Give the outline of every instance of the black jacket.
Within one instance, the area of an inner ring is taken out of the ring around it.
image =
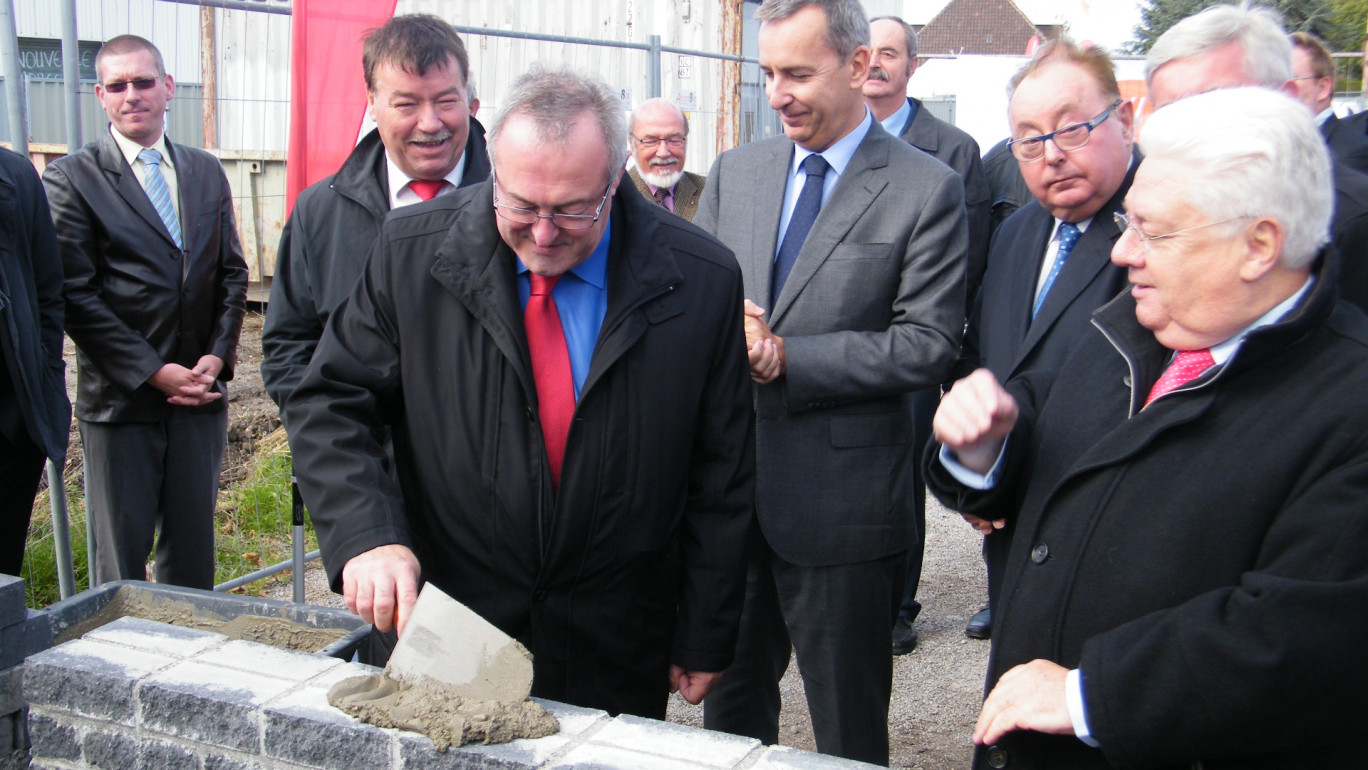
[[[931,464],[928,480],[938,497],[969,513],[981,514],[997,498],[1012,500],[991,510],[1019,510],[1000,603],[995,603],[989,687],[1012,666],[1043,658],[1081,671],[1087,717],[1100,752],[1073,738],[1014,732],[1001,741],[1011,768],[1328,768],[1356,764],[1343,751],[1363,741],[1368,668],[1358,664],[1368,627],[1368,416],[1362,394],[1368,390],[1368,317],[1336,297],[1336,287],[1322,275],[1308,297],[1282,321],[1252,332],[1230,360],[1212,374],[1140,408],[1170,355],[1135,319],[1132,295],[1123,294],[1095,314],[1095,328],[1056,376],[1038,371],[1008,383],[1023,411],[1009,442],[1006,473],[996,489],[980,494],[956,485],[939,462]]]
[[[224,383],[233,378],[238,340],[244,316],[248,273],[236,231],[231,190],[219,160],[201,150],[165,142],[177,175],[184,250],[178,248],[109,132],[99,140],[47,166],[43,176],[62,252],[65,277],[66,331],[78,347],[78,394],[75,410],[77,418],[94,422],[152,422],[166,418],[173,408],[209,412],[227,409],[227,397],[194,407],[174,407],[147,380],[168,362],[192,368],[202,356],[212,354],[225,362],[214,389],[225,394]]]
[[[348,559],[380,545],[399,543],[413,547],[428,580],[525,644],[534,655],[534,694],[578,705],[664,718],[670,662],[695,671],[722,671],[733,658],[744,579],[743,553],[752,518],[754,464],[750,386],[742,325],[742,282],[732,254],[694,226],[643,199],[630,184],[620,185],[612,204],[607,311],[570,431],[558,495],[552,491],[515,276],[515,257],[497,234],[490,181],[392,213],[352,294],[331,319],[300,385],[283,410],[297,473],[335,589]],[[392,426],[397,481],[387,473],[383,426]]]
[[[364,136],[337,172],[302,191],[280,236],[268,310],[263,329],[262,381],[272,399],[281,406],[302,377],[330,315],[350,293],[390,206],[384,148],[377,129]],[[489,178],[490,171],[483,126],[471,117],[461,186],[468,186]]]
[[[0,370],[8,374],[7,381],[0,384],[5,400],[0,405],[0,417],[12,442],[26,436],[46,457],[62,464],[68,441],[71,409],[66,390],[62,352],[63,330],[62,265],[47,200],[36,172],[28,159],[7,150],[0,151],[0,349],[3,355]]]

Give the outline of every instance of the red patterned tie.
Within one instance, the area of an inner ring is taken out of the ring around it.
[[[568,349],[559,314],[551,292],[560,276],[546,278],[529,272],[531,288],[524,318],[539,405],[540,419],[553,482],[558,487],[567,438],[575,407],[574,383]]]
[[[1158,398],[1176,389],[1198,377],[1208,368],[1215,364],[1209,348],[1189,351],[1179,351],[1151,390],[1147,399],[1146,405]]]
[[[408,183],[409,188],[423,201],[428,201],[437,195],[444,187],[447,183],[446,180],[413,180]]]

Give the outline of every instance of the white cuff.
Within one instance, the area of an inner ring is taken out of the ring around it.
[[[982,491],[990,490],[996,487],[1000,479],[1008,441],[1004,441],[1003,445],[993,465],[986,474],[980,474],[967,468],[957,461],[953,453],[943,444],[940,449],[939,460],[955,480],[969,488]]]
[[[1076,737],[1091,747],[1100,748],[1100,744],[1092,737],[1087,720],[1081,681],[1081,670],[1073,669],[1068,672],[1065,683],[1066,693],[1066,701],[1070,717]]]

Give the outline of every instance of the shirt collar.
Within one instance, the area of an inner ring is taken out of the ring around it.
[[[820,153],[837,177],[842,174],[872,126],[874,118],[866,105],[864,119],[853,130]],[[790,170],[790,178],[796,175],[804,160],[814,152],[795,144],[793,163]]]
[[[384,151],[389,189],[389,200],[391,209],[396,208],[400,205],[398,201],[399,194],[404,191],[407,184],[414,179],[399,168],[391,158],[387,148]],[[466,163],[466,156],[463,150],[461,156],[454,168],[443,178],[454,187],[460,187]],[[417,201],[417,195],[410,190],[407,192],[415,198],[406,202],[411,203]]]
[[[1211,347],[1210,351],[1215,364],[1223,364],[1234,355],[1245,338],[1255,330],[1278,322],[1299,305],[1316,281],[1315,275],[1309,275],[1301,289],[1271,309],[1237,334],[1223,342]]]
[[[905,125],[911,110],[911,102],[905,98],[900,108],[892,114],[880,122],[883,128],[890,134],[894,136],[900,136],[902,130]]]
[[[612,226],[610,218],[605,224],[603,235],[591,255],[583,262],[568,271],[586,283],[593,286],[601,291],[606,289],[606,275]],[[520,276],[530,271],[518,257],[516,273]]]
[[[1323,125],[1328,118],[1334,114],[1333,106],[1329,106],[1317,114],[1315,118],[1316,124],[1319,126]]]
[[[145,147],[123,135],[111,125],[109,130],[121,153],[131,168],[138,159],[138,153],[145,149],[155,150],[161,155],[162,163],[174,169],[174,163],[167,149],[164,132],[151,147]]]

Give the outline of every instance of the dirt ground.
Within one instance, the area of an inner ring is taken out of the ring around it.
[[[987,662],[988,642],[966,639],[962,629],[986,598],[986,580],[979,552],[981,539],[957,516],[949,513],[932,499],[928,501],[928,535],[922,579],[918,596],[924,607],[917,623],[920,639],[916,651],[895,658],[893,694],[889,717],[892,767],[925,770],[954,770],[969,766],[971,753],[970,737],[978,711]],[[230,449],[224,465],[225,484],[231,479],[254,442],[278,427],[278,411],[262,389],[259,370],[262,315],[249,311],[241,340],[236,375],[230,394]],[[781,684],[783,699],[780,733],[780,744],[815,751],[799,672],[793,664]],[[330,592],[317,561],[306,572],[306,596],[309,603],[342,606],[341,598]],[[669,721],[701,727],[702,709],[673,696],[669,708]],[[267,589],[266,596],[289,601],[292,586],[282,582]]]

